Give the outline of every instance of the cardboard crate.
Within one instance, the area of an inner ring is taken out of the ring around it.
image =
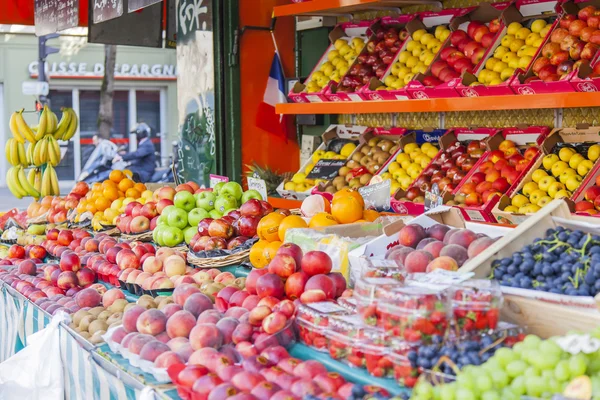
[[[421,177],[426,173],[429,168],[433,168],[441,157],[444,152],[440,151],[427,168],[425,168],[406,191],[400,189],[394,195],[391,202],[392,209],[396,212],[401,214],[416,215],[422,214],[425,210],[424,204],[419,202],[400,200],[407,197],[412,188],[416,187],[419,182]],[[483,140],[498,133],[499,129],[487,128],[478,128],[474,129],[468,128],[456,128],[448,131],[441,137],[439,142],[441,150],[447,150],[453,143],[458,142],[465,144],[473,140]],[[461,185],[466,180],[467,174],[452,190],[442,194],[444,204],[451,200],[453,196],[451,192]],[[472,167],[475,168],[480,160]]]
[[[600,141],[600,127],[592,127],[583,126],[576,128],[554,129],[546,138],[542,144],[543,155],[547,155],[553,153],[558,143],[578,143],[589,142],[596,143]],[[511,196],[502,196],[497,204],[492,211],[498,222],[513,224],[520,224],[533,214],[514,213],[504,211],[506,207],[511,204]],[[513,192],[512,196],[521,191],[524,185],[532,181],[532,176],[535,171],[542,166],[543,157],[540,157],[531,167],[527,173]],[[587,174],[578,188],[574,192],[570,199],[575,198],[583,189],[588,177],[593,176],[592,172],[598,170],[600,162],[597,159],[593,166]]]
[[[442,51],[447,48],[454,48],[449,37],[436,56],[425,74],[417,74],[414,79],[410,84],[409,92],[413,93],[418,89],[422,96],[428,96],[420,98],[434,98],[459,97],[462,95],[456,90],[461,81],[460,77],[451,80],[436,86],[428,86],[427,78],[432,76],[432,66],[442,60]],[[500,17],[502,12],[511,2],[492,3],[484,3],[476,7],[464,9],[462,13],[456,15],[452,20],[449,25],[450,30],[454,32],[460,30],[466,32],[469,24],[474,21],[481,22],[487,26],[491,21]],[[490,51],[493,51],[491,47],[484,52],[482,59],[473,66],[474,71],[478,68],[482,61]],[[500,30],[496,33],[494,42],[498,40],[503,27],[501,25]]]
[[[337,138],[344,139],[351,139],[358,142],[360,136],[372,128],[362,126],[340,125],[330,125],[322,136],[323,141],[317,150],[326,150],[329,144],[332,140]],[[283,181],[276,189],[280,196],[287,199],[302,200],[311,195],[314,186],[303,192],[298,192],[284,189],[286,181]],[[306,168],[312,163],[312,155],[300,168],[297,172],[305,172]]]
[[[593,297],[571,296],[533,290],[508,287],[503,286],[502,290],[509,302],[508,313],[511,320],[521,325],[532,327],[530,319],[533,315],[536,322],[536,330],[546,336],[562,334],[574,329],[579,330],[589,331],[597,327],[600,322],[600,313]],[[561,226],[573,229],[579,229],[585,232],[599,233],[599,226],[596,219],[581,217],[575,219],[571,217],[570,210],[566,202],[562,200],[555,200],[510,232],[463,266],[458,272],[473,272],[477,278],[485,278],[489,276],[492,270],[492,261],[511,256],[514,252],[519,251],[526,245],[531,243],[537,238],[544,237],[547,229]]]
[[[395,17],[384,17],[371,27],[372,34],[369,41],[365,46],[365,50],[358,58],[354,68],[360,67],[360,64],[366,64],[369,69],[371,64],[369,58],[374,57],[367,49],[371,46],[376,46],[376,43],[384,41],[385,39],[378,32],[381,31],[385,32],[389,29],[395,29],[399,32],[406,30],[409,36],[399,44],[398,49],[393,53],[391,62],[386,66],[386,71],[391,70],[391,67],[398,57],[399,53],[403,50],[410,39],[410,30],[407,31],[408,27],[417,16],[416,14],[408,14]],[[328,100],[337,102],[342,101],[355,101],[370,100],[370,97],[364,95],[363,91],[364,87],[369,85],[369,81],[360,85],[356,90],[349,92],[339,90],[340,84],[333,84],[327,91]],[[377,80],[375,75],[371,79]],[[342,79],[339,83],[344,83]],[[399,36],[397,41],[400,42]]]
[[[328,102],[329,100],[326,94],[333,81],[330,81],[321,91],[313,93],[308,93],[306,89],[306,84],[312,80],[312,75],[320,69],[328,61],[328,56],[331,51],[336,49],[334,44],[336,40],[341,39],[351,42],[355,38],[360,38],[366,43],[368,39],[369,28],[375,21],[363,21],[358,23],[348,22],[340,24],[328,35],[331,43],[324,53],[315,67],[311,72],[304,83],[297,82],[288,94],[289,99],[293,102],[298,103],[313,103]],[[357,61],[358,58],[349,64],[348,72]],[[366,44],[362,51],[366,51]]]
[[[546,136],[550,133],[550,127],[534,126],[532,127],[525,127],[507,128],[502,130],[500,134],[490,138],[487,143],[488,151],[482,158],[481,163],[475,168],[471,169],[465,180],[465,183],[470,181],[472,177],[475,173],[479,172],[482,164],[488,161],[493,151],[498,149],[500,144],[504,140],[510,140],[516,143],[522,156],[524,151],[531,144],[537,146],[541,145]],[[458,207],[467,221],[493,222],[497,222],[492,211],[500,199],[500,196],[494,196],[480,206],[470,206],[462,205]],[[531,168],[537,159],[541,157],[542,151],[538,149],[534,158],[532,158],[526,168],[521,171],[519,175],[508,188],[505,194],[511,197],[521,181]],[[455,194],[460,192],[464,184],[455,190]]]

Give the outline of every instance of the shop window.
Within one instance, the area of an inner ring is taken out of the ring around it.
[[[136,93],[137,117],[137,122],[140,123],[145,122],[151,129],[151,139],[159,139],[159,140],[153,140],[156,151],[159,155],[161,150],[160,147],[160,125],[161,121],[160,106],[160,91],[142,91],[138,90]]]
[[[56,170],[59,180],[75,180],[74,171],[74,143],[72,140],[67,143],[67,151],[60,163],[56,168]],[[50,104],[51,108],[59,120],[59,122],[62,117],[61,107],[72,107],[72,90],[51,90],[49,94]],[[64,149],[65,144],[61,142],[61,149]]]

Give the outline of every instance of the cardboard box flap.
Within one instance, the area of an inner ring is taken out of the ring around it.
[[[379,128],[374,128],[373,133],[375,136],[382,135],[388,135],[399,136],[406,135],[408,131],[406,128],[396,127],[382,128],[384,127],[377,127]]]
[[[452,9],[447,9],[439,11],[426,11],[421,13],[420,17],[424,24],[429,28],[440,25],[449,24],[454,17],[462,12],[462,9],[458,8]]]
[[[528,17],[541,15],[556,14],[559,2],[554,0],[517,0],[516,5],[519,10],[524,17]]]

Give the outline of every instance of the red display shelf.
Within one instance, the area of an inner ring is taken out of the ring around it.
[[[441,3],[436,1],[412,0],[313,0],[304,2],[274,7],[274,17],[295,16],[304,16],[317,15],[321,16],[345,14],[385,7],[400,7],[408,5],[421,4]]]

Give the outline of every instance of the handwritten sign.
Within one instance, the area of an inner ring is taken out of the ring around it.
[[[228,177],[211,174],[210,175],[210,187],[213,188],[214,188],[217,183],[224,183],[229,182],[229,178]]]
[[[391,207],[391,198],[390,194],[391,186],[391,181],[388,179],[384,180],[384,181],[360,188],[359,191],[365,202],[365,209],[374,209],[378,211],[388,211]]]
[[[267,190],[266,183],[264,180],[257,178],[249,177],[247,178],[248,186],[248,190],[252,189],[258,191],[261,195],[262,197],[266,202],[267,198]]]
[[[131,13],[157,3],[159,3],[163,0],[128,0],[128,12]]]
[[[308,179],[332,179],[338,176],[339,170],[342,167],[346,164],[346,160],[320,159],[315,165],[311,171],[307,176]]]
[[[93,11],[92,9],[93,21],[95,23],[101,23],[113,19],[120,17],[123,13],[123,0],[93,0]]]
[[[60,31],[71,28],[77,27],[79,19],[79,0],[58,0],[57,9],[57,30]]]
[[[58,0],[34,0],[34,10],[35,32],[37,36],[43,36],[57,31],[58,24],[57,21],[57,12]]]

